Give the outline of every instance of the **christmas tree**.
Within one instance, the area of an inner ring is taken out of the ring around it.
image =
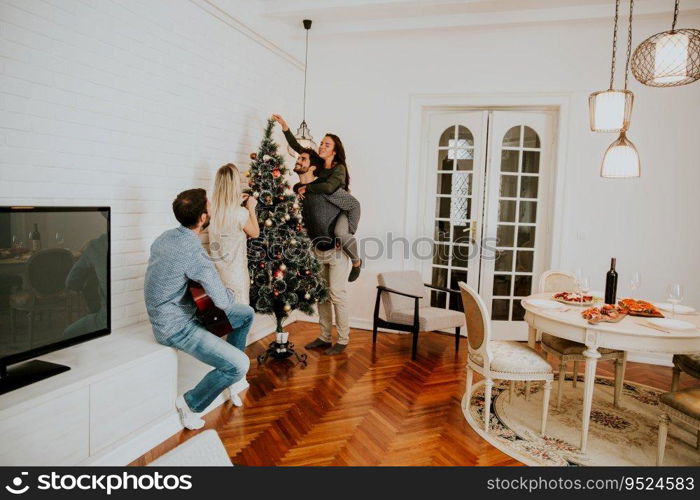
[[[258,313],[275,314],[278,332],[283,332],[283,322],[293,310],[299,310],[309,315],[313,314],[313,304],[324,301],[328,295],[326,283],[319,275],[320,266],[312,251],[312,243],[303,226],[300,205],[285,176],[289,172],[284,165],[284,159],[277,153],[278,147],[272,138],[274,121],[268,120],[263,139],[257,153],[251,154],[252,162],[246,174],[249,178],[247,192],[258,199],[256,211],[261,231],[258,238],[248,240],[248,264],[251,281],[250,304]]]

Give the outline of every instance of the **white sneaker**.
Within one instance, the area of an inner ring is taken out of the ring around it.
[[[185,428],[192,430],[200,429],[205,425],[205,421],[197,416],[189,407],[186,402],[183,395],[181,395],[176,398],[175,405],[177,410],[182,424]]]
[[[229,397],[233,405],[237,407],[242,407],[243,403],[240,397],[240,393],[244,391],[249,388],[249,384],[245,377],[244,378],[233,384],[229,387]]]

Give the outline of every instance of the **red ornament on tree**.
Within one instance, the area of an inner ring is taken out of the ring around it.
[[[274,169],[273,168],[272,173],[273,178],[279,178],[281,174],[280,170],[278,169]]]
[[[274,271],[276,272],[272,275],[276,278],[279,279],[283,277],[284,276],[284,272],[279,270],[278,271]]]

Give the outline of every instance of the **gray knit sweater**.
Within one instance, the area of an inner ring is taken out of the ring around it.
[[[359,201],[344,189],[338,189],[332,194],[320,194],[307,192],[302,203],[302,215],[306,229],[315,246],[321,250],[327,250],[335,247],[335,224],[338,217],[342,212],[347,212],[350,232],[354,234],[359,224],[361,210]]]

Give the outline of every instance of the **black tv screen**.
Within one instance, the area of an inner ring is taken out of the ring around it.
[[[110,312],[110,209],[106,207],[0,207],[0,366],[6,366],[109,333],[111,329]]]

